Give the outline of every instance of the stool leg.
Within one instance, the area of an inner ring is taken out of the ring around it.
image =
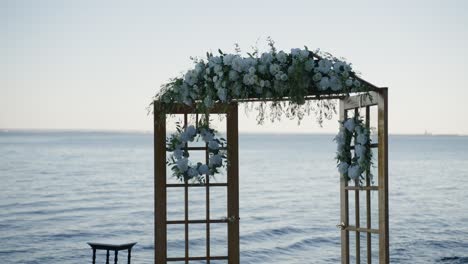
[[[107,250],[106,260],[106,264],[109,264],[109,250]]]
[[[130,264],[131,258],[131,249],[128,249],[128,264]]]
[[[115,254],[114,263],[117,264],[118,258],[118,250],[115,250]]]
[[[96,250],[94,247],[93,250],[92,263],[95,264],[96,256]]]

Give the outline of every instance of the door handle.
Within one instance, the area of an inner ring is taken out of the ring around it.
[[[344,230],[346,227],[345,223],[344,222],[340,222],[342,223],[336,225],[336,227],[340,229],[340,230]]]
[[[235,221],[240,220],[240,218],[236,216],[232,216],[228,217],[225,217],[222,219],[231,223],[234,223]]]

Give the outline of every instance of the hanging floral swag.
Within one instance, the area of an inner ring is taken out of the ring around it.
[[[256,106],[258,123],[262,124],[266,118],[272,121],[280,121],[283,115],[290,119],[297,119],[299,123],[306,114],[315,113],[319,125],[323,122],[324,118],[331,119],[336,112],[336,101],[323,98],[314,101],[306,100],[311,95],[347,95],[358,92],[369,96],[370,85],[361,81],[350,63],[318,50],[310,51],[306,46],[302,49],[298,48],[291,49],[290,53],[277,50],[272,39],[268,38],[269,52],[260,53],[256,47],[247,57],[241,56],[239,48],[236,44],[236,54],[228,54],[218,49],[219,54],[207,53],[206,59],[191,58],[195,65],[180,77],[174,78],[162,86],[160,91],[153,100],[163,102],[168,110],[176,104],[183,104],[194,107],[196,112],[208,114],[216,102],[227,104],[233,101],[247,101],[253,98],[259,102]],[[246,110],[252,110],[251,106],[246,102]]]
[[[170,153],[166,163],[170,166],[174,176],[180,181],[192,181],[202,183],[206,183],[206,177],[213,176],[218,173],[220,168],[225,167],[227,163],[226,158],[226,140],[223,138],[217,138],[215,130],[210,128],[205,124],[201,122],[195,127],[192,125],[182,128],[179,122],[176,122],[176,132],[166,139],[166,148]],[[197,161],[196,165],[189,160],[189,154],[187,147],[189,142],[199,141],[200,137],[207,144],[209,155],[209,160],[208,165]]]
[[[335,139],[337,143],[337,155],[336,157],[338,170],[346,180],[353,180],[360,185],[367,175],[371,177],[370,169],[372,165],[372,154],[371,147],[370,130],[365,126],[363,121],[358,117],[353,117],[340,122],[340,130]],[[351,152],[352,148],[351,145],[354,140],[354,157]]]

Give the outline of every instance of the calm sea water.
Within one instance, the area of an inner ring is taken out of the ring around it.
[[[91,263],[91,251],[87,245],[88,241],[138,242],[133,251],[133,263],[153,263],[153,165],[152,136],[148,134],[114,133],[85,133],[65,132],[57,133],[9,132],[0,134],[0,263]],[[241,263],[338,263],[340,254],[340,236],[335,226],[339,221],[339,182],[334,159],[335,146],[332,135],[240,135],[240,201]],[[422,136],[390,136],[390,238],[392,263],[468,263],[468,137]],[[191,254],[202,255],[205,249],[204,226],[191,226],[190,235],[195,240],[190,244]],[[190,218],[202,218],[205,210],[200,200],[205,194],[202,188],[190,192]],[[169,254],[174,256],[184,251],[183,229],[170,228]],[[222,225],[214,225],[212,231],[213,254],[222,254],[227,249],[223,245],[227,235]],[[221,188],[211,192],[213,218],[224,217],[225,193]],[[180,193],[172,191],[168,193],[170,217],[181,217]],[[97,259],[103,261],[104,254],[100,253]],[[379,242],[373,238],[373,248]],[[216,180],[224,181],[220,175]]]

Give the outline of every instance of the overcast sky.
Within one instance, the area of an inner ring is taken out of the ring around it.
[[[0,6],[0,128],[147,130],[152,130],[152,121],[145,109],[161,84],[191,67],[190,56],[203,56],[208,51],[215,51],[219,48],[227,52],[234,52],[233,44],[238,42],[245,52],[258,42],[259,49],[267,49],[265,39],[268,35],[274,38],[279,49],[288,50],[306,45],[311,49],[319,48],[340,57],[345,57],[365,79],[377,85],[389,87],[389,128],[391,133],[422,133],[426,130],[433,133],[468,134],[468,109],[466,105],[468,97],[468,6],[467,1],[341,1],[211,1],[3,1]],[[323,133],[336,132],[337,122],[332,120],[320,128],[311,116],[299,128],[294,121],[257,126],[253,113],[249,117],[240,116],[240,130],[252,132],[310,132]]]

